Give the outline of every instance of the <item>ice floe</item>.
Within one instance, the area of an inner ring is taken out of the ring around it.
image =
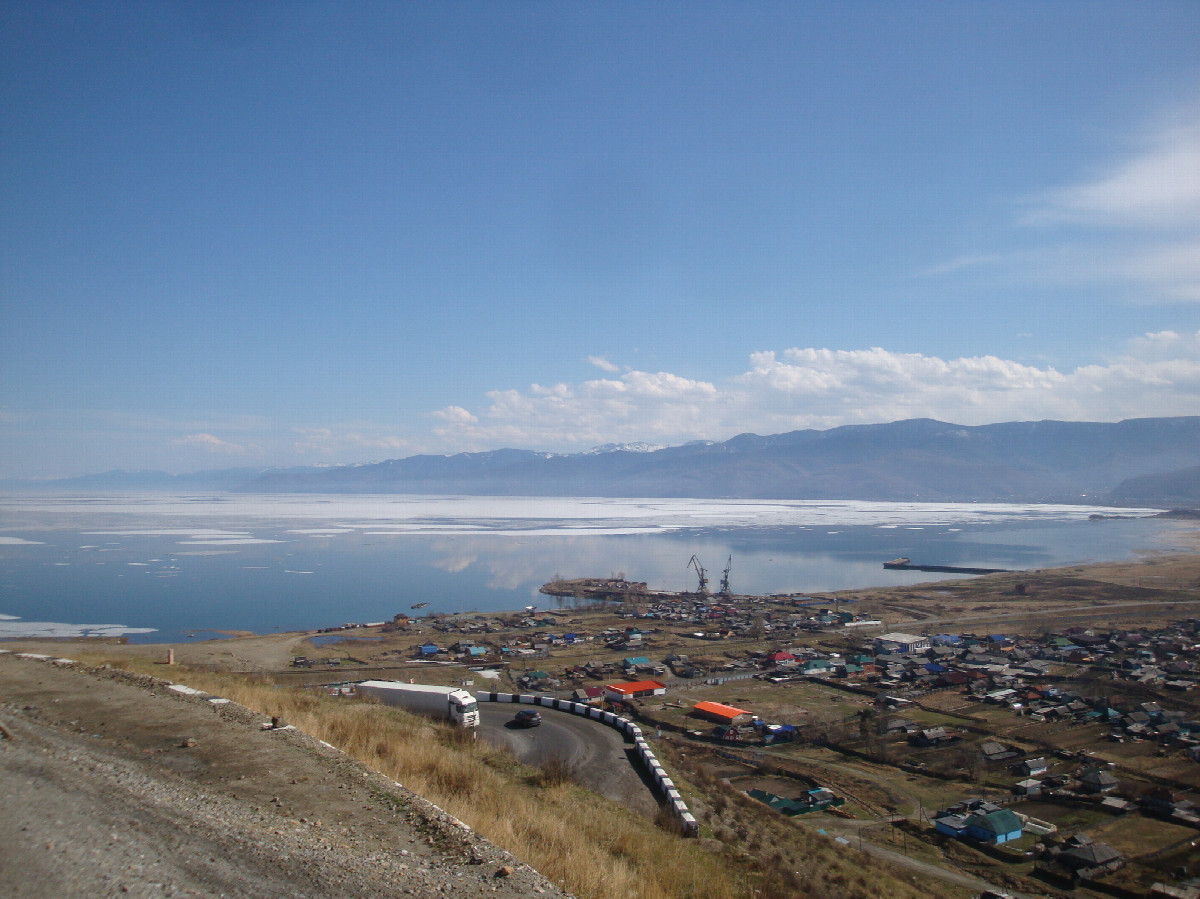
[[[56,622],[28,621],[12,616],[0,614],[0,639],[31,638],[113,637],[126,635],[154,633],[157,628],[140,628],[117,624],[77,624]]]

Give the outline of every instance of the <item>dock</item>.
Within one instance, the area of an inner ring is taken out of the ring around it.
[[[890,570],[903,570],[942,573],[983,575],[984,574],[1007,573],[1011,569],[918,564],[913,564],[907,556],[883,562],[883,568]]]

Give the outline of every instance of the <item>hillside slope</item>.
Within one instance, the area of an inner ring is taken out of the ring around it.
[[[89,673],[0,653],[4,705],[0,706],[0,794],[5,795],[5,813],[0,816],[0,870],[4,870],[6,897],[217,895],[244,897],[361,897],[399,894],[426,897],[485,893],[511,897],[565,895],[545,878],[390,781],[363,768],[339,752],[295,730],[262,730],[260,717],[235,704],[220,706],[169,692],[162,681],[115,671]]]

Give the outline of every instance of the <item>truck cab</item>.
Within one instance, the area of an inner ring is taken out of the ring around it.
[[[473,727],[478,725],[479,721],[478,702],[467,690],[456,690],[449,694],[450,713],[453,720],[463,727]]]

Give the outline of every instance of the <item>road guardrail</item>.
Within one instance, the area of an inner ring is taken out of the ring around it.
[[[555,709],[595,720],[621,731],[633,741],[639,760],[653,780],[656,791],[661,799],[671,810],[686,837],[698,836],[698,823],[688,808],[675,784],[646,741],[639,726],[630,720],[615,714],[583,703],[535,694],[518,694],[491,692],[479,692],[475,694],[478,702],[495,702],[533,705]]]

